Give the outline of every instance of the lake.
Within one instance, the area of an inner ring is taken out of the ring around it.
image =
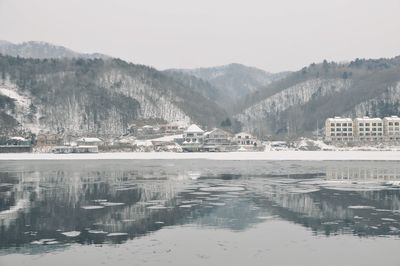
[[[227,265],[400,265],[399,249],[400,244],[400,164],[396,162],[374,161],[353,161],[329,162],[307,161],[225,161],[196,159],[192,160],[106,160],[0,161],[0,265]]]

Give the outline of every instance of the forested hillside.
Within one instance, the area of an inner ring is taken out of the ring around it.
[[[203,94],[201,90],[194,86],[190,87],[150,67],[128,63],[118,59],[26,59],[7,56],[0,56],[0,91],[2,95],[0,108],[2,123],[12,127],[16,124],[34,131],[43,130],[54,132],[71,132],[79,134],[95,133],[100,134],[120,134],[124,132],[129,124],[139,119],[158,118],[166,121],[183,120],[191,121],[210,126],[217,124],[225,117],[225,113],[208,97]]]
[[[352,117],[368,115],[380,117],[400,114],[400,56],[392,59],[365,60],[359,59],[346,64],[329,63],[325,61],[320,64],[313,64],[289,75],[285,78],[275,82],[249,95],[240,105],[243,110],[235,116],[243,125],[244,129],[251,131],[259,135],[291,135],[296,136],[310,133],[312,131],[323,127],[326,118],[336,116],[348,116]]]

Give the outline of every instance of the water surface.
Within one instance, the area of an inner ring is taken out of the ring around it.
[[[0,161],[0,265],[150,265],[294,265],[400,265],[400,261],[397,252],[400,247],[400,166],[395,162],[293,162],[181,160],[116,160],[92,161]]]

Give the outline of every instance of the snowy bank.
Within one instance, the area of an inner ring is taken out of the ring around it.
[[[392,151],[270,151],[266,152],[238,152],[216,153],[184,153],[162,152],[151,152],[147,153],[141,152],[84,154],[62,154],[40,153],[8,153],[0,154],[0,161],[13,160],[125,160],[148,160],[171,159],[197,159],[245,161],[258,160],[272,161],[283,160],[310,161],[365,161],[369,160],[384,161],[400,161],[400,152]]]

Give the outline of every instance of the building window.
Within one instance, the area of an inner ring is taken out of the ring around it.
[[[378,123],[378,126],[382,126],[382,123]]]
[[[395,122],[395,126],[399,126],[399,122]]]
[[[372,123],[372,126],[376,126],[376,123]]]
[[[347,126],[347,123],[342,123],[342,126]]]
[[[365,126],[370,126],[370,124],[369,123],[365,123]]]
[[[359,123],[359,126],[364,126],[364,124],[363,123]]]
[[[332,128],[333,127],[336,125],[333,123],[330,124]]]
[[[393,122],[389,122],[389,126],[393,126]]]

